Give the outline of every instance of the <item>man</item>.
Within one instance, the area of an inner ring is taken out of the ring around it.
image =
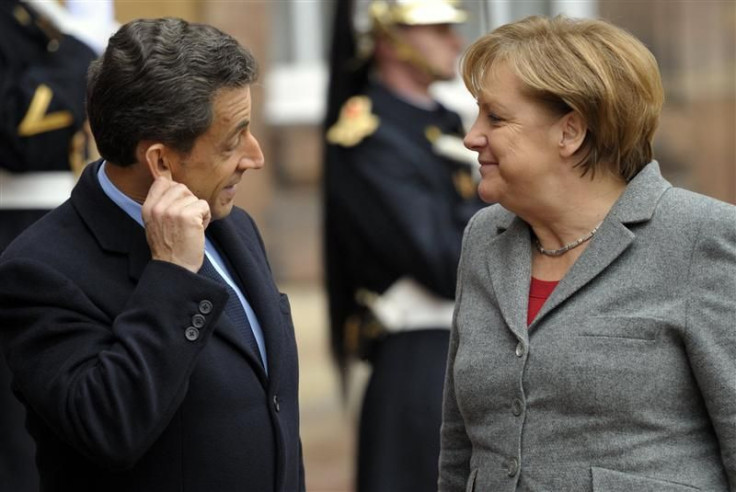
[[[334,352],[343,371],[353,355],[368,360],[373,368],[361,409],[358,452],[358,491],[383,491],[436,490],[442,391],[462,232],[471,215],[482,206],[475,193],[473,171],[461,142],[463,131],[459,116],[431,98],[430,87],[434,81],[454,79],[462,42],[451,26],[464,20],[465,14],[451,1],[372,2],[371,7],[373,52],[368,64],[358,65],[349,56],[350,37],[340,38],[350,9],[341,10],[336,20],[330,101],[344,103],[339,111],[328,107],[325,179],[325,256]]]
[[[85,80],[88,64],[96,57],[91,48],[76,38],[60,31],[57,25],[35,8],[46,4],[26,4],[16,0],[0,2],[0,129],[0,253],[23,230],[69,197],[75,178],[74,168],[81,169],[82,163],[87,162],[90,139],[84,129]],[[34,459],[34,444],[24,427],[25,411],[11,392],[9,370],[0,354],[0,490],[16,492],[38,491],[38,480]]]
[[[263,167],[263,154],[251,130],[251,85],[256,79],[256,60],[232,38],[213,27],[170,18],[131,21],[111,37],[104,55],[90,66],[86,108],[102,160],[87,166],[68,201],[29,228],[10,245],[0,260],[0,345],[12,372],[15,391],[28,410],[28,428],[36,444],[42,491],[157,491],[304,490],[298,423],[297,353],[288,300],[274,285],[261,239],[250,215],[232,205],[239,183],[246,171]]]

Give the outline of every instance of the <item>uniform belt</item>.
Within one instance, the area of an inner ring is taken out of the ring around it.
[[[407,277],[403,277],[395,282],[381,295],[364,291],[359,292],[359,301],[371,310],[374,316],[389,333],[435,328],[442,328],[451,329],[454,307],[454,301],[449,300],[439,297],[414,280]]]
[[[0,209],[20,210],[31,209],[53,209],[69,198],[76,181],[75,175],[70,171],[58,171],[25,173],[15,174],[0,170]]]

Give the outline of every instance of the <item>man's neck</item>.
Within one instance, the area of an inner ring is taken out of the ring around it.
[[[419,106],[425,107],[435,102],[430,94],[429,89],[431,82],[427,76],[427,80],[418,80],[418,78],[402,67],[390,66],[379,67],[377,74],[378,79],[384,86],[404,99]]]
[[[108,178],[120,191],[133,200],[142,204],[145,200],[153,180],[145,166],[135,164],[128,166],[121,166],[106,162],[105,168],[105,172]]]

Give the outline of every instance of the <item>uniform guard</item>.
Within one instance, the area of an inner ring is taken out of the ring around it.
[[[95,55],[92,49],[74,37],[63,33],[56,24],[31,5],[15,0],[2,0],[0,7],[0,252],[25,228],[68,198],[75,181],[75,174],[86,162],[94,148],[84,129],[85,117],[84,105],[87,67]],[[11,393],[5,361],[0,357],[0,490],[22,492],[38,490],[38,480],[34,462],[34,445],[24,428],[24,410]]]
[[[357,483],[358,492],[436,490],[442,391],[462,233],[468,220],[483,205],[477,197],[474,177],[476,162],[470,165],[461,140],[464,133],[459,116],[429,96],[432,82],[454,79],[462,41],[452,26],[465,20],[466,15],[453,0],[426,0],[422,1],[371,2],[370,49],[359,49],[351,22],[353,14],[350,2],[339,2],[333,42],[330,88],[326,123],[325,204],[325,253],[333,352],[344,375],[351,359],[361,358],[371,363],[372,373],[363,402],[360,420]]]

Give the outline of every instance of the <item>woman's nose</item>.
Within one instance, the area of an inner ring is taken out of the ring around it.
[[[486,137],[480,132],[476,129],[476,125],[473,125],[463,140],[465,147],[471,150],[479,151],[486,145],[487,141]]]

